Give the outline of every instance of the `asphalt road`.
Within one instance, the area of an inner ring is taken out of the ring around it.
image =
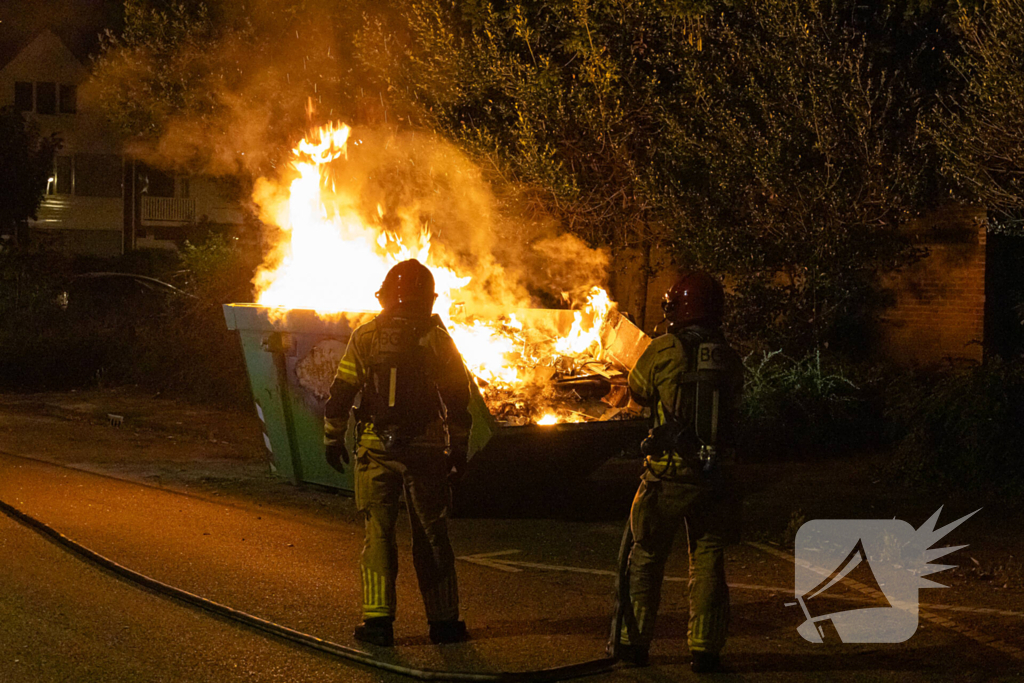
[[[5,517],[0,517],[0,555],[5,563],[0,578],[0,680],[5,683],[56,682],[137,683],[143,681],[379,681],[376,674],[342,666],[326,656],[317,656],[183,607],[164,598],[136,588],[86,564],[26,528]]]
[[[164,432],[112,432],[102,424],[0,410],[0,498],[113,560],[159,580],[269,620],[355,648],[350,629],[358,620],[358,555],[362,536],[350,498],[293,488],[252,474],[252,463],[236,462],[240,478],[197,476],[192,469],[212,439],[168,438]],[[320,681],[407,680],[349,664],[285,643],[140,589],[86,563],[10,519],[0,516],[0,683],[106,681]],[[479,671],[535,669],[602,657],[621,522],[554,519],[455,519],[452,524],[464,613],[473,637],[469,643],[443,647],[430,645],[409,559],[407,527],[402,529],[397,646],[393,651],[368,649],[386,660],[419,668]],[[784,602],[792,601],[793,566],[780,552],[744,544],[730,549],[727,566],[733,595],[733,621],[725,658],[729,672],[713,678],[760,681],[862,680],[896,681],[1020,680],[1024,660],[992,645],[1024,646],[1024,609],[969,590],[924,591],[922,600],[938,603],[909,642],[890,645],[811,645],[795,632],[803,616]],[[686,649],[685,552],[677,552],[672,560],[650,668],[623,668],[588,679],[600,682],[691,680]],[[156,467],[163,473],[157,485],[146,485],[148,474]],[[220,459],[213,466],[230,473],[230,460]],[[943,609],[1001,609],[1007,614]],[[83,471],[84,467],[114,473],[116,477]]]

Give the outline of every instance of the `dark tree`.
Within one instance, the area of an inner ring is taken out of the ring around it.
[[[875,288],[878,274],[899,266],[916,254],[900,232],[901,225],[937,199],[936,165],[927,147],[919,142],[918,119],[928,102],[934,46],[926,40],[909,50],[904,41],[921,28],[880,8],[861,17],[853,4],[807,0],[756,0],[735,4],[707,21],[702,49],[683,62],[675,106],[666,115],[666,129],[656,165],[663,169],[665,206],[684,218],[675,230],[675,247],[681,259],[730,275],[735,296],[733,328],[749,339],[777,346],[804,348],[842,340],[880,299]]]
[[[0,234],[10,234],[20,238],[23,234],[28,219],[33,219],[46,191],[48,180],[52,174],[54,153],[59,150],[61,143],[57,136],[41,137],[35,123],[10,107],[4,107],[0,112],[0,186],[2,190],[0,205]]]
[[[95,66],[95,90],[108,115],[129,138],[129,151],[159,166],[189,168],[219,175],[253,176],[267,174],[313,120],[344,117],[348,121],[356,88],[351,87],[353,60],[348,50],[363,0],[342,3],[302,0],[124,0],[124,31],[105,34]]]
[[[529,0],[513,4],[497,0],[389,0],[328,4],[302,0],[252,2],[252,12],[238,12],[231,1],[126,0],[124,35],[109,38],[98,71],[102,94],[122,127],[170,158],[198,159],[229,171],[264,172],[304,123],[300,104],[313,93],[325,111],[349,120],[427,127],[457,142],[490,170],[520,208],[536,206],[591,243],[639,255],[640,286],[624,305],[644,321],[651,250],[669,250],[681,265],[698,265],[727,276],[734,294],[737,332],[765,344],[808,347],[842,337],[846,324],[870,311],[875,276],[913,256],[898,230],[903,222],[937,200],[936,165],[918,130],[918,118],[954,73],[946,56],[945,4],[900,0],[868,6],[849,0]],[[381,111],[366,113],[366,103],[380,101]]]
[[[413,0],[371,21],[360,43],[364,57],[415,121],[456,139],[494,166],[505,180],[532,186],[567,227],[597,243],[673,250],[681,264],[699,265],[731,277],[738,330],[750,339],[804,347],[831,340],[844,322],[865,312],[876,272],[897,266],[912,255],[897,228],[935,193],[933,165],[917,138],[917,118],[926,98],[934,41],[925,30],[942,14],[938,9],[900,7],[895,2],[870,10],[845,1],[767,0],[668,3],[649,0],[566,0],[527,2]],[[643,291],[626,305],[642,316]]]
[[[955,184],[961,199],[978,202],[1002,218],[1020,218],[1024,210],[1024,53],[1024,0],[995,0],[976,7],[962,6],[956,16],[956,25],[962,36],[963,54],[951,62],[961,79],[961,90],[944,99],[944,108],[932,121],[932,131],[944,154],[945,167]]]
[[[651,250],[664,246],[677,217],[666,215],[661,206],[663,179],[655,158],[664,151],[665,109],[672,106],[679,77],[677,59],[684,60],[700,50],[701,3],[668,3],[645,0],[600,1],[574,0],[516,3],[427,0],[398,5],[399,21],[377,20],[360,41],[363,57],[376,66],[377,77],[388,84],[391,96],[417,121],[459,141],[497,171],[505,183],[531,187],[542,203],[569,229],[595,244],[639,249],[640,286],[625,304],[642,324],[657,320],[645,312]]]

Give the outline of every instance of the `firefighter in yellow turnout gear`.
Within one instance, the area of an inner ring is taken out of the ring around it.
[[[413,564],[425,605],[431,640],[436,643],[458,642],[466,638],[465,622],[460,621],[454,553],[449,540],[447,525],[450,503],[449,475],[465,467],[471,418],[468,411],[470,378],[459,353],[438,317],[430,314],[435,297],[432,273],[416,260],[409,260],[393,267],[377,295],[383,307],[382,313],[353,333],[331,389],[325,416],[325,441],[328,462],[337,467],[349,458],[344,443],[349,413],[358,394],[361,398],[355,413],[357,424],[357,450],[354,469],[356,505],[365,522],[365,538],[361,561],[364,622],[354,630],[357,640],[383,646],[393,646],[393,623],[396,611],[396,578],[398,572],[396,530],[401,496],[404,490],[411,523]]]
[[[684,528],[689,552],[689,606],[688,643],[695,673],[717,670],[719,653],[725,643],[729,614],[729,596],[725,578],[724,549],[734,529],[726,501],[727,483],[722,481],[717,451],[742,388],[742,363],[720,330],[724,299],[722,287],[706,273],[684,273],[668,291],[662,302],[670,332],[652,341],[629,375],[629,387],[634,400],[654,411],[654,427],[640,449],[646,457],[644,474],[632,506],[630,520],[633,542],[628,564],[629,599],[635,621],[625,619],[614,654],[637,665],[646,665],[660,599],[665,567],[676,532]]]

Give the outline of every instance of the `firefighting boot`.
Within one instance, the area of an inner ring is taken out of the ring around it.
[[[698,674],[712,673],[720,670],[720,659],[718,654],[698,650],[692,652],[691,671]]]
[[[466,626],[464,621],[454,620],[446,620],[444,621],[434,621],[428,622],[429,626],[429,636],[431,641],[435,644],[449,644],[465,641],[468,637]]]
[[[648,647],[621,643],[615,648],[614,655],[619,660],[633,665],[639,667],[646,667],[649,663],[649,651]]]
[[[391,647],[394,645],[393,622],[393,618],[389,617],[376,617],[365,619],[363,623],[357,626],[354,631],[354,636],[356,640],[383,647]]]

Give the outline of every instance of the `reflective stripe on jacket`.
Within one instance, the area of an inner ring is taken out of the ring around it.
[[[655,428],[665,424],[672,414],[689,430],[693,429],[693,406],[688,404],[690,397],[682,393],[682,377],[692,371],[695,365],[689,355],[692,351],[674,334],[665,334],[653,340],[629,373],[628,379],[631,396],[639,404],[652,409]],[[672,449],[647,457],[648,470],[660,477],[691,478],[697,474],[693,467],[697,454],[696,441],[693,449]],[[732,402],[739,397],[742,386],[742,364],[735,352],[729,349],[727,362],[729,369],[721,380],[728,386]],[[716,343],[727,344],[720,330],[698,327],[686,328]],[[725,405],[723,412],[730,413],[735,409],[735,405]]]
[[[467,441],[472,419],[468,410],[470,394],[469,374],[457,349],[437,315],[431,317],[434,324],[425,335],[425,345],[437,362],[430,364],[437,369],[436,383],[438,392],[447,414],[448,436],[453,443]],[[325,412],[325,443],[330,444],[344,439],[349,413],[357,396],[363,388],[371,352],[372,340],[380,316],[354,330],[344,355],[340,361]],[[382,452],[385,446],[375,431],[371,416],[356,409],[357,443],[371,450]],[[424,437],[411,445],[430,447],[445,447],[445,422],[440,416],[428,426]]]

